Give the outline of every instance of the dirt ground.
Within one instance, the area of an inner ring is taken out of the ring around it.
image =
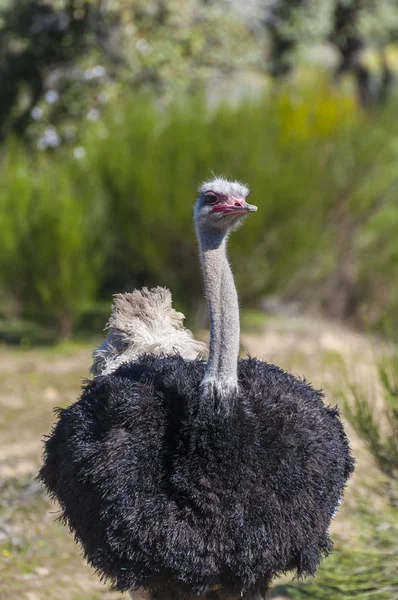
[[[36,350],[11,350],[6,347],[0,349],[0,600],[107,600],[127,598],[103,585],[84,562],[75,543],[66,528],[56,523],[58,509],[45,495],[42,488],[34,479],[40,464],[43,436],[50,431],[53,420],[53,407],[70,405],[77,398],[82,381],[87,376],[92,347],[69,343],[59,347]],[[316,387],[324,389],[331,404],[336,404],[338,391],[346,374],[372,389],[377,399],[377,388],[374,361],[377,346],[364,336],[327,322],[312,319],[275,317],[248,326],[242,335],[242,351],[277,364],[307,378]],[[351,534],[349,520],[364,482],[373,477],[375,467],[360,441],[349,428],[349,433],[358,462],[356,472],[347,492],[345,502],[333,524],[333,531],[348,542]]]

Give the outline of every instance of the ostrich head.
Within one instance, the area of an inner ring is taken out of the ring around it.
[[[227,232],[236,228],[244,219],[248,213],[257,211],[257,207],[247,203],[246,199],[249,194],[249,189],[244,185],[236,181],[229,181],[222,178],[216,178],[201,185],[199,189],[199,196],[195,205],[195,220],[197,228],[203,231],[223,231]]]

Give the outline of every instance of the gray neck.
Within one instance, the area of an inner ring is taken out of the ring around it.
[[[223,397],[235,394],[238,388],[237,369],[239,350],[239,338],[240,334],[238,298],[231,269],[226,256],[226,248],[227,236],[224,231],[198,231],[198,235],[201,253],[201,259],[210,319],[210,353],[204,378],[201,384],[205,391],[222,398]]]

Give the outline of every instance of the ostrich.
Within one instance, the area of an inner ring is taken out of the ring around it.
[[[81,546],[88,562],[120,591],[130,590],[131,597],[155,600],[185,600],[195,598],[210,600],[265,599],[273,578],[291,570],[299,576],[313,575],[323,557],[332,550],[328,529],[353,467],[353,461],[337,408],[324,406],[322,393],[313,389],[307,382],[271,364],[252,358],[239,360],[239,305],[233,277],[226,254],[227,238],[256,207],[247,203],[248,189],[240,183],[217,178],[200,186],[194,213],[210,319],[210,350],[207,362],[202,357],[203,348],[182,325],[182,316],[172,309],[169,291],[158,288],[117,296],[110,320],[108,338],[94,354],[93,380],[87,383],[79,400],[67,409],[59,410],[58,421],[45,443],[44,462],[39,476],[61,507],[61,516]]]

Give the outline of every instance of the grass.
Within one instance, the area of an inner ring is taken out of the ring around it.
[[[53,407],[70,405],[77,398],[82,380],[87,376],[91,352],[95,344],[72,341],[57,346],[23,350],[4,346],[0,350],[0,362],[2,369],[0,376],[0,437],[2,441],[0,448],[0,599],[5,600],[20,598],[26,600],[114,600],[124,597],[102,584],[82,559],[78,549],[68,531],[56,522],[57,509],[47,498],[34,479],[40,464],[42,436],[50,431],[53,420]],[[317,387],[325,386],[330,403],[337,401],[332,393],[341,367],[332,354],[338,352],[346,354],[354,349],[358,358],[369,371],[370,352],[365,338],[322,322],[316,323],[313,319],[277,318],[251,313],[243,318],[243,347],[252,354],[267,359],[306,376]],[[364,481],[365,477],[375,478],[378,472],[363,444],[351,431],[355,455],[359,458],[357,471],[347,493],[346,500],[333,524],[334,535],[338,537],[337,551],[326,563],[331,579],[336,565],[352,554],[352,544],[361,551],[361,542],[358,535],[358,523],[353,516],[358,512],[358,498],[366,497],[369,502],[369,493]],[[286,579],[283,587],[275,586],[275,594],[285,594],[293,598],[300,588]],[[377,518],[379,510],[384,510],[384,504],[372,493],[370,507],[377,507],[372,518]],[[311,579],[299,598],[304,598],[308,590],[319,590]],[[365,538],[369,534],[371,527],[366,525]],[[335,598],[318,594],[316,598]]]
[[[362,438],[377,462],[380,471],[393,481],[398,481],[398,354],[396,350],[388,350],[380,360],[377,365],[378,378],[383,400],[382,406],[377,406],[370,398],[375,396],[375,387],[371,388],[358,383],[349,383],[342,392],[342,400],[345,411],[348,417],[353,424],[358,435]]]
[[[286,589],[295,600],[302,600],[306,598],[340,600],[350,599],[355,600],[398,600],[398,572],[397,567],[398,545],[398,449],[397,441],[398,425],[398,356],[396,346],[383,346],[381,352],[374,352],[374,373],[358,377],[358,369],[350,372],[339,356],[332,358],[345,372],[339,394],[342,408],[351,425],[369,452],[378,470],[377,478],[367,484],[367,498],[358,494],[355,513],[351,520],[354,529],[350,545],[339,544],[337,550],[322,566],[315,580],[288,586]]]
[[[356,528],[350,547],[338,542],[336,550],[332,555],[322,566],[315,580],[286,586],[289,595],[296,600],[302,600],[306,598],[332,600],[344,600],[349,599],[366,600],[374,598],[378,600],[398,600],[398,572],[396,568],[396,560],[398,549],[398,516],[396,508],[386,505],[381,514],[377,514],[372,508],[370,503],[358,503],[354,521]]]

